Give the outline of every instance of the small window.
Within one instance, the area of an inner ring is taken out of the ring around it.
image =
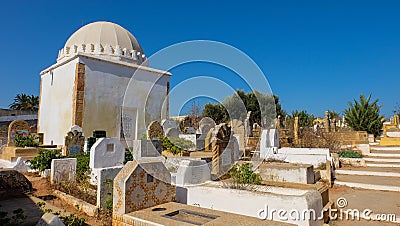
[[[107,152],[114,152],[114,145],[112,142],[111,144],[107,144]]]
[[[148,174],[147,175],[147,183],[151,183],[154,182],[154,177],[152,175]]]

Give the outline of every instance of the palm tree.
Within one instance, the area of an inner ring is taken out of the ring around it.
[[[382,128],[383,124],[384,117],[378,114],[381,107],[377,105],[378,99],[374,100],[375,101],[370,102],[371,98],[371,94],[367,98],[363,95],[360,95],[360,101],[354,100],[354,103],[349,102],[349,108],[344,111],[345,115],[345,120],[347,124],[353,129],[357,131],[366,131],[370,134],[374,134],[375,136],[379,135],[380,129]]]
[[[9,105],[10,109],[17,110],[23,110],[34,111],[38,111],[39,103],[39,98],[38,96],[22,94],[18,94],[14,99],[14,101],[13,103]]]

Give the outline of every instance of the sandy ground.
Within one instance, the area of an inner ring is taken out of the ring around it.
[[[60,200],[53,195],[48,179],[47,179],[30,174],[25,176],[31,181],[34,190],[33,194],[26,195],[20,194],[11,194],[4,199],[0,200],[1,210],[9,212],[11,214],[13,210],[20,208],[24,210],[25,215],[27,215],[27,219],[24,221],[24,225],[36,225],[36,224],[43,214],[36,204],[40,200],[36,199],[39,198],[45,200],[47,204],[45,208],[52,209],[54,212],[59,211],[64,215],[68,215],[71,213],[81,217],[85,218],[87,225],[100,225],[98,226],[107,225],[111,225],[111,218],[98,219],[94,217],[87,216],[86,214],[79,212],[76,208],[65,203]]]
[[[361,211],[366,209],[370,209],[373,213],[380,214],[395,214],[397,218],[400,218],[400,193],[398,192],[379,191],[349,188],[350,187],[335,185],[330,191],[330,200],[336,202],[340,198],[345,198],[347,202],[347,206],[343,208],[344,210],[349,209],[357,209]],[[362,226],[369,225],[376,226],[380,225],[395,226],[400,224],[385,222],[373,221],[359,220],[361,221],[353,220],[336,220],[330,222],[329,225],[337,226],[344,225],[342,226],[358,225]]]

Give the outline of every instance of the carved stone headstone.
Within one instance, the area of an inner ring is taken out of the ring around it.
[[[166,137],[179,138],[179,130],[175,128],[169,128],[165,131],[165,135]]]
[[[157,121],[152,121],[149,125],[147,129],[147,139],[150,140],[155,139],[159,139],[157,138],[164,135],[163,128],[159,122]]]
[[[79,132],[79,128],[74,128],[74,130],[67,133],[67,135],[65,138],[64,146],[65,148],[65,154],[66,156],[70,156],[76,154],[83,154],[84,152],[85,137],[82,134],[82,132]],[[81,128],[80,131],[82,130]]]
[[[212,171],[211,171],[214,176],[214,178],[218,178],[224,171],[230,168],[230,164],[234,162],[234,143],[231,139],[232,134],[231,131],[231,127],[225,123],[221,123],[213,129],[211,148],[212,152]],[[226,151],[230,154],[224,153],[224,161],[221,154]],[[227,160],[229,157],[229,161]]]
[[[134,140],[133,143],[132,154],[135,160],[139,160],[143,158],[153,158],[157,157],[162,159],[163,157],[161,156],[162,150],[162,145],[160,140]]]
[[[13,146],[15,141],[15,138],[18,134],[23,135],[29,135],[30,131],[30,128],[29,123],[23,120],[16,120],[12,122],[11,122],[8,128],[8,146]]]
[[[244,150],[245,147],[247,142],[247,138],[245,136],[245,127],[242,121],[235,119],[231,121],[231,130],[232,130],[234,135],[238,137],[239,148],[240,150]]]
[[[169,119],[165,119],[161,121],[161,124],[163,128],[163,132],[164,131],[166,132],[169,128],[173,128],[178,130],[179,133],[179,127],[176,121],[174,120]]]
[[[67,158],[63,159],[53,159],[51,163],[51,171],[50,180],[52,184],[57,184],[62,182],[63,181],[71,181],[74,179],[76,172],[77,159],[75,158]]]
[[[193,160],[185,159],[180,162],[176,175],[176,185],[180,186],[191,185],[196,185],[201,184],[211,179],[211,172],[209,166],[205,160]]]
[[[200,134],[207,134],[210,129],[215,127],[216,125],[214,120],[208,117],[205,117],[201,119],[199,123],[199,130]]]

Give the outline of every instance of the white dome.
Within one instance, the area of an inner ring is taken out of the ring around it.
[[[120,60],[129,61],[133,61],[137,63],[141,63],[145,60],[145,56],[140,45],[134,36],[127,30],[117,24],[109,22],[93,22],[82,27],[70,36],[63,49],[59,51],[58,61],[65,57],[73,56],[80,52],[109,57],[117,58]]]

